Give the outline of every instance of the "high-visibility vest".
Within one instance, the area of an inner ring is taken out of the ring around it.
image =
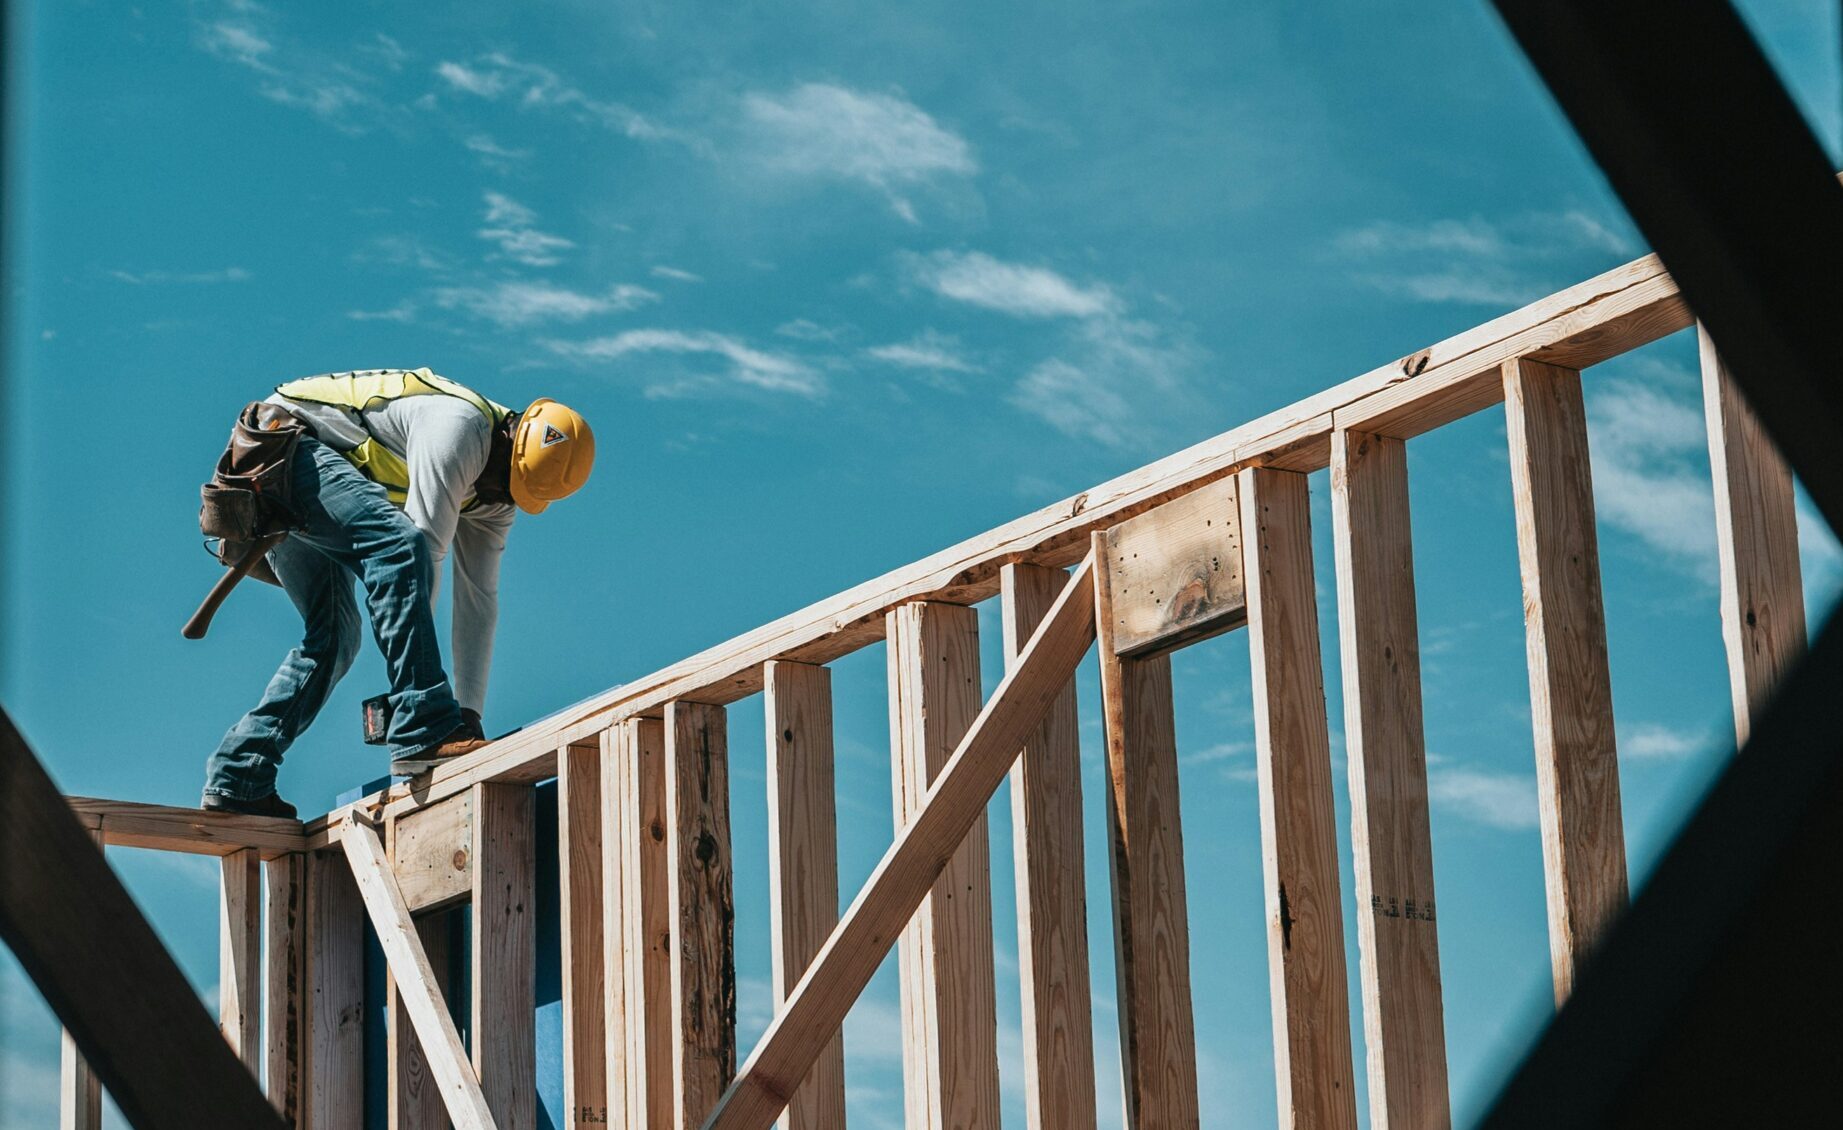
[[[364,370],[307,377],[282,384],[275,391],[291,400],[347,408],[362,428],[365,408],[409,396],[446,395],[461,399],[480,411],[490,428],[497,428],[512,411],[424,367],[416,370]],[[367,434],[366,440],[354,449],[341,453],[366,477],[384,487],[391,502],[400,506],[406,503],[410,484],[408,467],[403,458]]]

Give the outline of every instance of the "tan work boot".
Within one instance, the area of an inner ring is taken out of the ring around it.
[[[413,776],[426,772],[436,764],[456,758],[484,747],[490,743],[475,736],[476,730],[464,723],[439,743],[418,752],[395,758],[391,761],[391,775],[396,776]]]

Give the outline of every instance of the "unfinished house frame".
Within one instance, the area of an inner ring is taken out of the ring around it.
[[[391,1126],[532,1126],[533,906],[554,892],[562,941],[563,1080],[571,1123],[664,1127],[829,1127],[844,1123],[839,1023],[887,953],[900,951],[908,1126],[996,1125],[990,886],[983,811],[1008,772],[1012,777],[1028,1111],[1031,1126],[1078,1127],[1095,1121],[1072,674],[1089,647],[1100,651],[1125,1112],[1133,1127],[1195,1126],[1198,1113],[1169,652],[1216,632],[1249,630],[1280,1121],[1289,1126],[1353,1126],[1355,1112],[1306,473],[1329,467],[1353,822],[1362,1010],[1372,1126],[1444,1126],[1449,1120],[1418,665],[1405,441],[1503,402],[1519,542],[1554,988],[1567,1003],[1486,1119],[1489,1126],[1823,1124],[1838,1045],[1835,940],[1811,911],[1839,897],[1834,834],[1843,796],[1834,704],[1843,640],[1833,622],[1807,658],[1790,473],[1748,407],[1757,407],[1833,527],[1843,527],[1843,397],[1833,373],[1843,208],[1810,133],[1727,4],[1498,0],[1498,6],[1653,243],[1668,254],[1715,333],[1701,337],[1721,572],[1721,613],[1741,756],[1726,769],[1629,911],[1581,381],[1588,367],[1692,324],[1687,302],[1653,257],[1631,264],[617,689],[414,782],[302,825],[58,796],[9,720],[0,731],[0,929],[67,1026],[64,1125],[95,1125],[99,1078],[137,1126],[359,1126],[364,1079],[362,946],[368,923],[392,975],[386,1025]],[[724,706],[759,691],[767,703],[776,1018],[737,1070]],[[828,663],[879,638],[888,641],[896,840],[842,917],[838,917]],[[209,1020],[91,842],[215,854],[223,858],[221,1032]],[[1007,674],[982,705],[967,605],[1001,600]],[[557,870],[539,890],[536,790],[554,779]]]
[[[1696,323],[1654,255],[1628,264],[636,680],[416,779],[301,824],[75,797],[67,805],[97,843],[212,854],[222,858],[220,1033],[287,1126],[325,1130],[363,1126],[366,926],[386,959],[388,1126],[532,1129],[537,1123],[533,1013],[540,847],[535,789],[554,780],[565,1108],[572,1126],[817,1130],[845,1125],[841,1022],[889,952],[900,954],[906,1124],[913,1129],[999,1125],[987,803],[1011,779],[1028,1122],[1043,1129],[1094,1126],[1097,1103],[1124,1103],[1130,1127],[1186,1127],[1200,1122],[1170,653],[1228,630],[1249,632],[1278,1109],[1283,1127],[1355,1127],[1356,1090],[1307,474],[1328,468],[1352,813],[1361,1013],[1373,1128],[1441,1127],[1450,1122],[1409,515],[1407,442],[1462,418],[1503,407],[1516,515],[1555,996],[1567,998],[1583,958],[1627,901],[1627,874],[1583,395],[1584,370]],[[1721,613],[1739,737],[1806,643],[1791,477],[1703,333],[1702,353],[1721,568]],[[839,915],[830,662],[880,640],[887,644],[896,837],[869,879]],[[775,1018],[754,1049],[737,1048],[726,705],[756,693],[765,699]],[[1113,905],[1086,906],[1074,672],[1091,647],[1099,650]],[[1095,1094],[1087,914],[1113,918],[1124,1095]],[[982,703],[973,607],[991,597],[1001,602],[1006,673]],[[66,1041],[64,1126],[96,1127],[98,1082]]]

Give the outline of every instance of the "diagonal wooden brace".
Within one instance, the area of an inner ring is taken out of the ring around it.
[[[705,1130],[760,1130],[773,1123],[832,1036],[1018,757],[1022,747],[1064,689],[1094,639],[1094,569],[1091,555],[1077,570],[931,786],[918,813],[901,832],[791,994],[736,1079],[704,1123]]]
[[[457,1130],[494,1130],[495,1123],[454,1021],[436,987],[432,967],[422,946],[410,912],[388,864],[376,829],[347,811],[338,837],[351,865],[362,900],[376,932],[404,1008],[410,1018],[439,1091]]]

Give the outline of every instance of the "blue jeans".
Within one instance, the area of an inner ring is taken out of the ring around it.
[[[362,582],[374,636],[388,666],[393,715],[386,743],[393,757],[417,753],[444,740],[463,722],[442,661],[432,611],[433,568],[422,534],[403,512],[390,503],[383,488],[362,476],[345,458],[310,435],[302,438],[291,467],[295,505],[306,525],[268,554],[268,561],[304,620],[305,634],[270,681],[259,704],[232,727],[208,762],[205,792],[243,801],[258,800],[274,792],[278,768],[288,747],[314,720],[332,689],[350,667],[360,646],[360,625],[352,581]]]

